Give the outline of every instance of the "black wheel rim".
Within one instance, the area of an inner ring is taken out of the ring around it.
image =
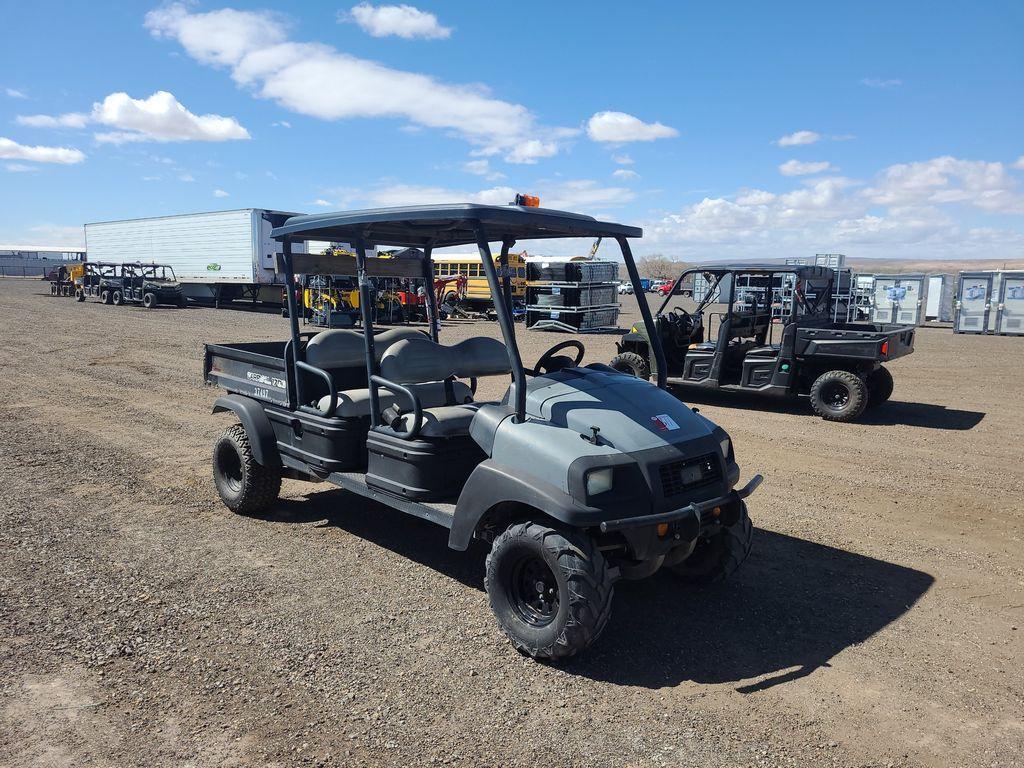
[[[558,584],[553,572],[544,560],[535,556],[528,556],[519,560],[512,570],[509,591],[510,602],[517,615],[526,623],[535,627],[542,627],[551,623],[557,615],[559,607],[559,593]]]
[[[216,455],[217,469],[225,486],[234,494],[240,493],[242,486],[242,465],[241,458],[235,448],[228,443],[223,443],[218,446]]]
[[[840,382],[829,382],[822,390],[821,398],[824,404],[829,408],[833,410],[840,410],[846,406],[850,399],[850,392],[847,386]]]

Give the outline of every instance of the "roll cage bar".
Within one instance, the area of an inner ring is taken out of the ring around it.
[[[356,274],[358,285],[368,379],[371,426],[380,426],[379,387],[401,392],[406,388],[380,377],[376,359],[370,298],[371,276],[419,278],[428,286],[426,300],[432,317],[437,317],[436,297],[430,289],[434,279],[431,252],[436,248],[476,244],[492,296],[503,299],[494,302],[515,385],[515,420],[525,421],[526,374],[515,337],[508,253],[518,239],[613,238],[618,244],[636,295],[643,297],[639,274],[627,238],[642,237],[642,229],[598,220],[588,216],[555,210],[509,205],[455,204],[451,205],[399,207],[290,217],[270,234],[283,244],[278,266],[285,275],[291,337],[288,347],[293,370],[305,370],[328,381],[333,403],[337,395],[330,374],[304,362],[294,286],[296,272],[316,274]],[[293,254],[294,241],[322,240],[351,243],[356,256]],[[646,299],[638,301],[643,322],[649,334],[657,364],[657,385],[665,388],[666,368],[664,353]],[[423,257],[418,259],[395,259],[367,256],[367,249],[378,245],[422,249]],[[501,242],[497,268],[489,243]],[[437,324],[431,324],[431,339],[438,341]],[[298,394],[298,375],[294,387]]]

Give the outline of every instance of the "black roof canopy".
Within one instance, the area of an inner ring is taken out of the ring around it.
[[[375,245],[439,248],[477,243],[476,225],[482,226],[489,241],[540,239],[578,237],[643,237],[641,228],[597,220],[593,217],[555,210],[511,205],[505,206],[466,203],[428,206],[411,206],[294,216],[272,230],[271,236],[278,239],[289,238],[296,240],[323,240],[351,243],[361,238],[368,246]]]

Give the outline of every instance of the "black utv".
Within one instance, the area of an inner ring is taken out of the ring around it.
[[[117,305],[129,303],[140,304],[148,309],[161,305],[185,307],[187,301],[184,295],[182,286],[177,280],[172,267],[160,264],[126,263],[121,266],[120,287],[114,288],[110,303]]]
[[[826,420],[846,422],[856,420],[867,408],[887,401],[894,389],[893,377],[883,364],[912,353],[915,329],[911,326],[847,322],[845,305],[835,292],[836,270],[827,267],[766,264],[700,266],[681,274],[655,314],[654,323],[666,359],[668,384],[680,387],[746,392],[786,397],[808,396],[813,411]],[[611,362],[612,368],[644,378],[659,373],[646,328],[635,324],[617,345],[618,354]]]
[[[83,275],[75,280],[75,296],[78,302],[82,302],[89,298],[97,298],[104,304],[112,304],[114,292],[122,288],[120,264],[101,262],[86,262],[83,266]]]

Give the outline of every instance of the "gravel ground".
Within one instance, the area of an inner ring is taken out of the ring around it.
[[[286,481],[281,502],[265,520],[234,517],[219,503],[210,478],[210,446],[231,417],[209,413],[216,392],[201,383],[202,342],[284,339],[286,323],[273,312],[116,308],[51,297],[37,281],[0,280],[0,345],[6,359],[0,417],[0,766],[578,765],[583,766],[1011,766],[1024,764],[1024,554],[1024,378],[1024,339],[956,336],[947,329],[921,329],[915,355],[894,364],[896,395],[861,424],[829,424],[809,415],[806,406],[714,398],[698,406],[732,434],[745,478],[758,471],[767,479],[749,506],[757,529],[752,556],[733,582],[705,591],[684,591],[669,576],[619,585],[608,630],[588,654],[561,667],[521,659],[498,632],[482,589],[483,549],[451,553],[441,530],[327,486]],[[527,364],[564,336],[520,331]],[[587,336],[588,362],[609,360],[615,335]],[[447,340],[498,331],[494,324],[462,322],[446,328]],[[480,394],[492,398],[503,385],[494,381]],[[636,319],[631,297],[621,324]]]

